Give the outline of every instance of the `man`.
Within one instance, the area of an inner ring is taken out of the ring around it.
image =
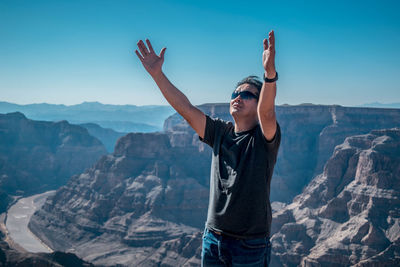
[[[210,184],[210,196],[206,227],[203,235],[202,254],[202,266],[265,266],[269,264],[271,250],[270,233],[272,214],[270,202],[270,183],[280,143],[280,127],[276,120],[275,107],[276,86],[277,74],[275,68],[275,41],[274,32],[270,31],[268,38],[263,41],[263,52],[264,82],[262,83],[254,76],[250,76],[239,82],[230,102],[230,111],[235,123],[228,122],[211,118],[190,103],[186,96],[171,83],[162,71],[162,66],[166,49],[162,49],[159,56],[155,53],[149,40],[146,39],[147,47],[141,39],[137,44],[140,51],[135,51],[145,68],[152,77],[171,106],[186,120],[199,136],[200,140],[211,146],[213,150]]]

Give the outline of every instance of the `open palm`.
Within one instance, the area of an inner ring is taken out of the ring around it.
[[[142,40],[140,40],[137,44],[138,47],[140,51],[140,54],[137,49],[135,52],[141,61],[146,70],[147,71],[148,71],[150,75],[154,76],[162,71],[162,67],[164,60],[164,56],[166,48],[162,49],[159,56],[156,54],[149,40],[147,38],[146,41],[148,48],[146,46]]]
[[[272,30],[270,33],[269,31],[269,35],[268,39],[264,39],[263,44],[264,48],[263,55],[263,66],[267,74],[267,78],[271,78],[275,77],[276,70],[275,69],[275,40],[274,33]]]

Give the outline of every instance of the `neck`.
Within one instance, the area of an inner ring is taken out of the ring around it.
[[[252,129],[258,124],[258,120],[256,119],[254,120],[235,120],[235,132],[240,132],[247,131]]]

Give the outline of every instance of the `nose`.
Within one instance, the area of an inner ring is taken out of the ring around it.
[[[236,101],[240,101],[238,102],[242,101],[241,95],[239,95],[233,100]]]

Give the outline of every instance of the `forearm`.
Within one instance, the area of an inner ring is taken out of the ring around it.
[[[162,67],[164,60],[164,56],[166,49],[165,47],[161,50],[160,55],[156,55],[150,41],[146,38],[148,49],[141,39],[137,44],[140,52],[136,50],[135,52],[146,70],[155,81],[164,97],[169,103],[191,126],[199,135],[201,137],[203,137],[206,123],[206,116],[201,110],[191,104],[187,97],[171,83],[162,71]]]
[[[152,77],[156,83],[160,90],[163,95],[168,102],[177,112],[183,116],[188,110],[192,105],[191,104],[187,97],[178,89],[171,83],[163,72],[160,72],[160,73],[152,76]]]
[[[276,82],[268,83],[264,82],[261,91],[258,106],[258,112],[259,116],[263,116],[274,115],[275,111],[275,107],[276,87]]]
[[[268,83],[264,83],[261,92],[259,100],[258,109],[257,108],[258,117],[262,130],[265,137],[268,141],[272,140],[275,135],[276,131],[276,121],[275,106],[276,86],[276,82]]]

